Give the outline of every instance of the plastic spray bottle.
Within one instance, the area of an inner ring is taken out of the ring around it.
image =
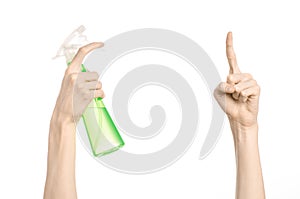
[[[94,156],[102,156],[113,152],[117,150],[123,146],[124,142],[121,137],[110,116],[101,98],[94,98],[88,106],[82,116],[84,124],[86,129],[90,144]],[[79,48],[88,43],[86,36],[82,34],[86,28],[83,26],[81,26],[75,30],[66,38],[64,42],[59,49],[55,58],[61,56],[65,56],[67,64],[70,64],[72,60],[76,54]],[[81,72],[86,72],[87,70],[82,63],[81,68]]]

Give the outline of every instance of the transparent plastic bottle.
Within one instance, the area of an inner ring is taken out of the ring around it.
[[[86,109],[83,114],[83,119],[91,147],[94,156],[102,156],[113,152],[124,146],[124,142],[110,116],[101,98],[94,98],[91,102]],[[82,34],[85,30],[84,26],[80,26],[80,27],[73,31],[66,39],[58,51],[55,58],[61,56],[65,56],[68,65],[70,63],[80,47],[88,43],[86,36]],[[81,69],[83,73],[87,71],[87,70],[82,63]]]

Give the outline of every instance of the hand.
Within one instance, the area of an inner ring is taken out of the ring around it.
[[[236,199],[248,199],[253,198],[260,199],[264,199],[265,197],[264,187],[260,162],[258,146],[258,130],[257,119],[259,99],[260,92],[260,88],[250,74],[245,73],[241,73],[237,63],[236,57],[233,49],[232,34],[230,31],[227,35],[226,44],[226,52],[230,69],[226,82],[221,82],[214,91],[214,95],[220,106],[228,116],[234,140],[237,172],[236,185]]]
[[[226,44],[226,52],[230,69],[229,74],[227,78],[227,82],[221,82],[215,90],[214,92],[214,96],[218,102],[221,107],[227,115],[231,124],[234,123],[242,126],[243,127],[250,127],[257,124],[258,105],[259,103],[260,88],[257,83],[250,74],[245,73],[241,73],[237,63],[237,61],[233,47],[232,34],[230,31],[227,35]]]
[[[91,101],[94,98],[100,97],[103,98],[104,94],[101,83],[98,79],[99,75],[95,72],[81,72],[81,65],[84,58],[88,53],[95,49],[103,46],[103,43],[95,42],[96,43],[91,43],[85,46],[81,47],[75,56],[73,60],[65,72],[65,75],[63,79],[61,88],[56,104],[53,115],[57,118],[77,123],[87,106]]]

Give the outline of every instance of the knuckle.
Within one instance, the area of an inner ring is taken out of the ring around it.
[[[227,82],[231,81],[230,80],[230,75],[228,75],[226,79]]]
[[[85,74],[86,78],[93,79],[98,79],[99,78],[99,74],[96,72],[85,72]]]
[[[258,84],[256,87],[258,93],[260,93],[261,89],[261,88]]]
[[[246,91],[241,91],[240,94],[245,97],[247,95]]]
[[[97,86],[97,88],[100,88],[98,89],[102,88],[102,82],[98,81]]]
[[[252,75],[249,73],[245,73],[245,76],[250,79],[252,79]]]
[[[100,90],[99,92],[99,96],[103,98],[104,96],[105,95],[103,90]]]
[[[89,72],[80,72],[79,74],[81,78],[86,80],[89,76]]]
[[[257,85],[257,84],[256,80],[252,79],[248,80],[244,80],[248,82],[246,83],[250,85],[249,86],[253,87]]]
[[[84,47],[80,47],[78,51],[79,54],[83,55],[87,54],[87,49],[84,45]]]
[[[104,93],[103,90],[98,90],[96,91],[95,92],[95,96],[98,97],[103,97]]]
[[[80,72],[78,76],[79,76],[81,80],[86,80],[87,79],[87,75],[89,75],[85,72]]]
[[[214,90],[214,94],[217,93],[220,87],[220,83]]]
[[[217,88],[215,88],[213,94],[216,99],[218,92]]]
[[[231,74],[227,76],[227,82],[229,82],[233,81],[233,75]]]
[[[217,88],[215,89],[218,90],[216,89],[223,90],[224,86],[224,83],[222,81],[221,84],[220,82]]]
[[[92,72],[94,76],[98,79],[99,78],[99,74],[96,72]]]

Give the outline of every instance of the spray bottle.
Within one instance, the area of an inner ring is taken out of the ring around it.
[[[102,156],[113,152],[124,146],[124,142],[121,137],[110,116],[101,98],[94,98],[91,102],[86,109],[82,116],[85,127],[89,140],[92,151],[94,156]],[[75,30],[67,37],[54,58],[61,56],[65,56],[67,64],[69,65],[76,54],[79,48],[88,43],[86,36],[82,34],[85,30],[85,26],[81,26]],[[82,63],[81,68],[82,73],[87,71],[87,70]]]

